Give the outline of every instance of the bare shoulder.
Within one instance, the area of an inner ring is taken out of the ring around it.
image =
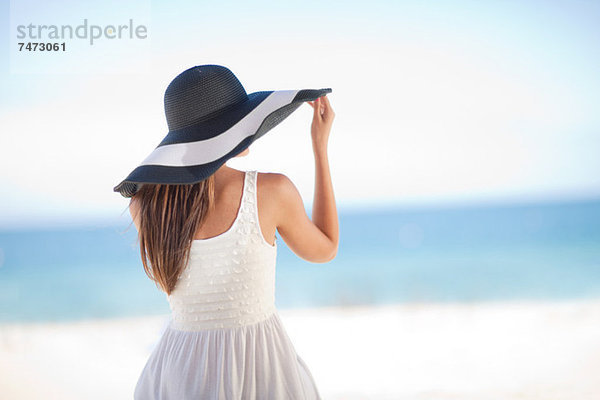
[[[284,186],[289,182],[291,183],[291,181],[286,175],[282,173],[268,172],[258,172],[258,178],[266,187],[273,188]]]
[[[283,202],[300,194],[290,178],[286,175],[282,173],[260,172],[258,174],[257,180],[263,192],[268,193],[270,198],[276,199],[281,202]]]
[[[267,208],[271,211],[274,222],[279,227],[283,224],[285,220],[289,220],[291,216],[305,211],[300,193],[295,185],[289,177],[282,173],[259,173],[257,178],[259,190],[262,194],[263,204],[268,204]]]

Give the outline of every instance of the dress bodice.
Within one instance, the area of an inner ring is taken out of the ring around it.
[[[264,238],[260,228],[257,204],[257,171],[246,171],[240,208],[232,225],[226,232],[211,238],[194,240],[191,246],[190,255],[173,291],[167,297],[172,313],[171,326],[175,329],[189,331],[220,328],[229,328],[249,325],[266,319],[275,312],[275,271],[277,248],[277,241],[271,246]]]

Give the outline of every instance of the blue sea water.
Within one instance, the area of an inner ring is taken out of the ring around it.
[[[351,213],[340,211],[340,246],[336,259],[329,263],[313,264],[302,260],[293,254],[279,237],[276,283],[276,304],[279,308],[434,301],[479,301],[509,299],[564,299],[600,297],[600,200],[583,202],[489,206],[437,209],[384,209]],[[0,231],[0,322],[73,320],[91,317],[131,316],[169,313],[166,296],[145,275],[140,259],[135,228],[132,224],[128,231],[125,227]]]

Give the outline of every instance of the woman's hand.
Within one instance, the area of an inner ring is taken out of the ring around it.
[[[333,110],[326,95],[325,95],[313,101],[306,101],[314,110],[312,123],[311,126],[311,133],[314,151],[326,151],[331,128],[335,115]]]

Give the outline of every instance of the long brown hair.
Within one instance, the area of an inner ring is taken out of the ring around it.
[[[143,184],[131,201],[137,202],[139,224],[138,239],[143,267],[148,277],[155,282],[158,288],[170,295],[175,286],[188,258],[192,241],[197,230],[203,223],[209,210],[214,209],[215,179],[212,174],[209,178],[194,184]]]

